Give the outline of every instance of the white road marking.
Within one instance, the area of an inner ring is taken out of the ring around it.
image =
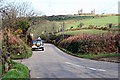
[[[103,71],[103,72],[107,70],[99,69],[92,68],[90,67],[85,67],[91,70],[99,71]]]
[[[102,71],[103,72],[107,70],[100,69],[96,69],[91,67],[87,67],[74,64],[69,62],[64,62],[67,64],[72,65],[77,67],[81,67],[85,68],[96,71]]]
[[[71,65],[78,67],[85,67],[83,66],[82,66],[74,64],[67,62],[64,63]]]

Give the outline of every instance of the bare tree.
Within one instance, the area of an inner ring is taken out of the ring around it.
[[[16,10],[18,14],[17,15],[17,16],[22,17],[31,17],[36,15],[36,13],[32,7],[31,9],[31,3],[22,2],[24,3],[20,3],[16,5],[17,9],[18,10]]]
[[[0,0],[0,11],[1,13],[3,2],[3,0]]]
[[[22,3],[12,2],[10,3],[6,3],[6,5],[2,8],[1,13],[2,11],[3,23],[3,27],[14,28],[15,28],[16,18],[21,17],[23,17],[27,19],[30,17],[36,16],[37,15],[37,11],[36,13],[32,7],[31,9],[31,4],[29,3],[24,2]]]

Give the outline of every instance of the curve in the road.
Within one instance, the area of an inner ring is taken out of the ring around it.
[[[23,60],[22,63],[29,67],[30,71],[31,69],[30,75],[31,73],[31,78],[118,78],[118,64],[116,63],[105,62],[101,61],[97,61],[88,59],[78,58],[67,54],[63,52],[59,49],[53,45],[51,44],[45,44],[45,51],[34,51],[32,57],[28,59]]]

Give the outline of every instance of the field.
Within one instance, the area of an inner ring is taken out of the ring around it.
[[[43,17],[43,19],[38,17],[39,18],[32,18],[33,21],[37,22],[37,23],[31,26],[29,30],[29,32],[34,34],[35,37],[40,36],[38,35],[45,34],[54,32],[58,32],[62,30],[63,21],[65,22],[65,26],[64,26],[66,29],[66,24],[69,23],[71,23],[71,20],[73,22],[77,20],[86,19],[90,19],[94,17],[95,16],[65,16],[64,19],[62,19],[62,18],[58,16],[59,17],[48,17],[44,19]]]
[[[79,28],[78,26],[81,22],[82,23],[85,25],[81,28],[85,28],[89,26],[89,25],[93,25],[99,27],[104,27],[111,23],[113,24],[112,28],[118,28],[118,16],[113,16],[101,17],[97,17],[93,16],[95,17],[91,16],[93,17],[87,16],[88,17],[82,16],[78,16],[76,17],[72,17],[68,18],[67,16],[64,20],[56,20],[60,18],[59,17],[57,18],[58,17],[53,18],[55,17],[51,18],[52,17],[47,18],[47,20],[38,19],[35,21],[40,21],[36,24],[32,25],[32,26],[29,30],[29,32],[34,34],[35,37],[37,37],[41,35],[42,34],[46,34],[54,32],[57,32],[57,34],[61,34],[63,23],[64,21],[64,30],[71,29],[72,26],[74,28],[72,29]],[[107,32],[107,31],[98,30],[92,29],[90,30],[86,29],[88,30],[82,29],[84,30],[69,31],[65,31],[65,34],[69,34],[71,35],[85,33],[95,34]]]
[[[116,62],[119,62],[117,57],[120,56],[119,53],[120,53],[120,49],[118,48],[120,44],[118,43],[117,42],[118,46],[114,41],[117,39],[115,38],[120,39],[119,33],[116,31],[114,31],[119,29],[113,29],[115,28],[119,28],[120,26],[118,26],[118,16],[109,16],[105,17],[95,17],[90,19],[78,20],[64,20],[65,24],[65,30],[64,34],[66,35],[73,35],[69,37],[64,39],[58,43],[59,47],[62,48],[63,51],[74,56],[80,57],[82,58],[86,58],[100,60]],[[80,27],[80,23],[82,23],[84,24],[81,29]],[[56,34],[58,35],[63,34],[62,32],[58,33]],[[107,25],[112,24],[112,26],[111,28]],[[90,28],[90,26],[91,24],[93,28]]]
[[[96,34],[105,33],[109,31],[98,30],[94,29],[90,29],[86,30],[87,29],[83,29],[81,30],[69,31],[65,31],[65,34],[68,35],[73,35],[86,34]],[[61,34],[63,33],[59,33],[57,35]]]
[[[119,24],[118,23],[118,16],[110,16],[106,17],[100,17],[96,18],[98,17],[90,19],[80,20],[66,24],[65,27],[66,25],[65,30],[68,29],[72,28],[70,27],[77,28],[79,27],[77,26],[81,23],[85,24],[84,25],[83,27],[88,27],[89,25],[93,25],[99,27],[103,26],[103,27],[110,23],[114,24],[115,25]]]

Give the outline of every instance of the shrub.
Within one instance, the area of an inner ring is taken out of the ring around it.
[[[19,45],[20,39],[12,34],[11,32],[8,32],[9,41],[8,41],[11,46],[11,44],[15,45]]]
[[[108,28],[106,27],[101,27],[101,30],[108,30]]]
[[[80,28],[84,26],[84,23],[81,23],[79,24]]]
[[[11,55],[11,58],[15,58],[13,59],[20,58],[27,58],[31,56],[32,55],[32,51],[31,50],[20,38],[13,35],[12,32],[8,32],[8,44],[7,48],[8,46],[8,51]]]
[[[24,32],[20,29],[19,29],[14,32],[17,34],[22,34]]]
[[[75,53],[79,52],[78,51],[78,44],[79,46],[78,42],[71,42],[71,44],[68,44],[66,48],[68,48],[66,49],[72,52]]]
[[[42,40],[46,40],[46,36],[43,34],[41,34],[40,37]]]
[[[27,20],[18,20],[16,23],[17,26],[19,27],[17,29],[23,30],[22,31],[25,36],[28,29],[30,26],[30,25]]]
[[[71,26],[70,29],[73,29],[73,26]]]
[[[88,29],[94,29],[94,25],[89,25]]]
[[[85,34],[74,36],[72,36],[66,39],[62,40],[59,44],[59,46],[64,48],[68,50],[69,51],[73,52],[74,53],[81,53],[83,54],[88,53],[86,54],[91,53],[95,54],[102,53],[118,53],[120,52],[119,47],[120,49],[120,34],[118,33],[115,34],[111,33],[103,33],[105,34],[94,35],[90,34],[92,35]]]
[[[56,39],[56,35],[55,35],[51,33],[49,33],[49,39],[51,40],[55,40]]]

